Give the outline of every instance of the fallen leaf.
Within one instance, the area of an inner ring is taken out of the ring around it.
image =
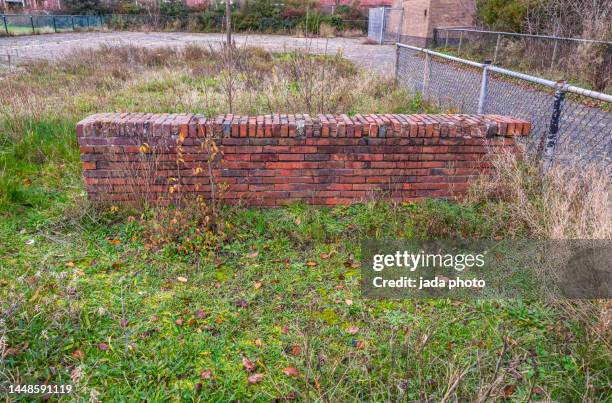
[[[309,267],[314,267],[318,265],[318,263],[314,261],[309,261],[305,264]]]
[[[256,290],[260,288],[261,288],[262,284],[261,282],[255,282],[254,287]]]
[[[121,240],[117,239],[113,239],[109,241],[111,242],[110,243],[114,245],[118,245],[121,244]]]
[[[155,322],[159,320],[159,316],[155,315],[153,315],[152,317],[151,315],[150,321]]]
[[[103,351],[107,351],[109,347],[106,343],[100,343],[98,346],[99,350]]]
[[[353,301],[350,299],[346,299],[345,301],[346,305],[350,306],[353,305]]]
[[[300,355],[302,351],[301,347],[297,345],[293,345],[290,350],[291,355],[295,356],[299,356]]]
[[[120,323],[120,326],[124,328],[128,326],[129,322],[127,319],[123,318]]]
[[[244,369],[248,372],[252,372],[255,370],[256,366],[256,364],[252,361],[245,357],[243,357],[242,362]]]
[[[203,380],[211,379],[212,377],[212,370],[210,369],[204,369],[200,374],[200,378]]]
[[[295,377],[299,376],[299,371],[294,367],[287,367],[283,369],[283,373],[288,376]]]
[[[206,317],[206,313],[202,310],[197,310],[195,313],[195,317],[200,320],[205,318]]]
[[[511,384],[507,384],[509,385],[505,385],[502,389],[502,392],[505,397],[509,397],[514,394],[514,393],[516,389],[516,385]]]
[[[85,355],[84,354],[79,348],[71,353],[71,355],[74,359],[81,360],[83,359]]]
[[[320,383],[317,378],[316,380],[315,378],[314,385],[314,386],[316,390],[320,390]]]
[[[178,326],[182,326],[183,324],[183,320],[180,318],[176,320],[175,323]]]
[[[203,387],[202,383],[197,383],[196,386],[196,392],[199,393],[200,393]]]
[[[185,277],[180,276],[178,277],[177,278],[178,281],[183,283],[187,283],[188,279]]]
[[[322,259],[325,260],[330,258],[330,254],[324,253],[322,253],[318,256]]]
[[[255,340],[254,343],[257,347],[262,347],[263,345],[263,344],[262,340],[258,338],[258,339]]]
[[[497,241],[499,241],[503,239],[503,236],[499,235],[497,236],[496,236],[493,238]]]
[[[347,331],[350,335],[354,335],[358,333],[359,332],[359,328],[355,326],[352,326],[348,328]]]
[[[74,262],[70,261],[71,262],[67,262],[66,265],[65,263],[66,267],[70,267],[70,268],[75,266]]]
[[[248,306],[248,302],[246,300],[242,299],[241,299],[236,302],[236,306],[243,308],[249,307]]]
[[[253,252],[246,255],[247,257],[252,259],[256,258],[259,254],[258,250]]]
[[[282,328],[282,333],[286,335],[287,333],[288,335],[288,328],[285,324]]]
[[[255,373],[257,374],[250,375],[248,378],[249,385],[250,384],[256,384],[262,381],[264,377],[264,375],[260,373]]]
[[[36,241],[34,239],[30,239],[25,242],[28,245],[33,245]]]

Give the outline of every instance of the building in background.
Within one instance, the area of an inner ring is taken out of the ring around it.
[[[395,10],[389,14],[389,19],[388,23],[390,27],[398,27],[401,42],[418,46],[424,46],[430,42],[433,38],[434,28],[441,27],[469,27],[473,26],[476,10],[475,0],[394,0],[392,6]]]

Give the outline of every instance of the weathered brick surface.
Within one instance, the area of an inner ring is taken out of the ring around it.
[[[222,155],[221,161],[213,166],[212,173],[217,184],[224,184],[228,187],[221,195],[229,203],[242,203],[253,206],[279,206],[299,200],[321,205],[349,204],[375,197],[405,201],[431,197],[454,197],[465,192],[471,179],[492,169],[491,155],[502,150],[521,152],[514,137],[528,135],[531,125],[526,121],[495,115],[374,115],[338,116],[324,115],[310,116],[306,114],[251,116],[228,115],[211,118],[190,114],[106,113],[91,116],[78,123],[76,129],[83,165],[83,174],[90,200],[129,202],[145,199],[165,204],[185,195],[211,196],[205,138],[214,138]]]

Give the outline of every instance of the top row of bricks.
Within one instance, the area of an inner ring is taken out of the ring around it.
[[[105,113],[90,116],[77,124],[77,137],[159,136],[198,137],[210,136],[221,137],[461,137],[524,136],[529,134],[531,127],[530,123],[524,120],[497,115],[433,114],[358,114],[350,117],[346,114],[336,115],[320,114],[312,117],[307,114],[278,114],[251,116],[228,114],[210,118],[194,114]]]

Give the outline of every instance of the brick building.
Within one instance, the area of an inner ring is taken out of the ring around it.
[[[402,42],[422,46],[428,43],[433,37],[433,30],[437,27],[468,27],[473,25],[476,7],[475,0],[393,0],[393,8],[403,9],[403,13],[399,12],[392,13],[390,17],[390,24],[394,27],[401,23],[400,32]]]

